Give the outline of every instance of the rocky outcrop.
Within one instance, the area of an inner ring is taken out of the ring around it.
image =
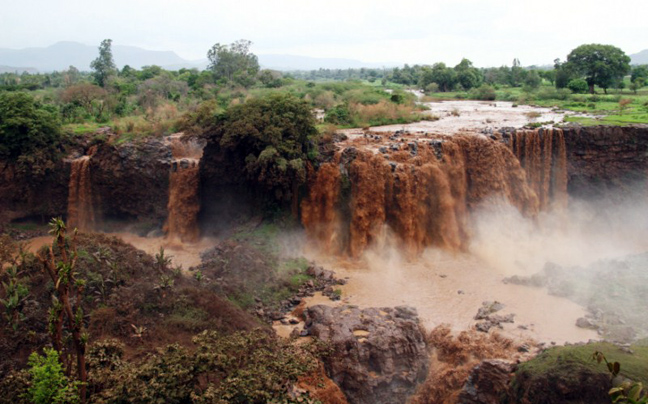
[[[200,204],[199,221],[201,225],[202,235],[212,235],[219,234],[244,217],[249,217],[256,213],[253,208],[258,206],[259,204],[246,184],[245,172],[231,163],[232,159],[227,157],[217,141],[207,141],[203,151],[203,155],[200,161]],[[240,161],[244,161],[246,156],[242,156]]]
[[[0,161],[0,229],[3,223],[23,219],[37,219],[43,222],[47,221],[52,217],[65,215],[67,207],[69,174],[70,168],[62,161],[54,162],[52,167],[41,172],[34,170],[21,169],[17,164],[7,161]]]
[[[425,379],[429,362],[429,358],[424,335],[420,326],[416,310],[410,307],[402,306],[395,308],[373,308],[361,309],[351,306],[333,307],[318,305],[307,309],[307,329],[313,337],[331,344],[334,352],[325,360],[326,370],[330,377],[345,393],[351,404],[376,404],[403,403],[415,390],[417,385]]]
[[[100,215],[105,218],[146,220],[161,225],[167,216],[167,207],[169,187],[169,171],[172,157],[170,147],[161,140],[157,139],[150,139],[140,142],[130,142],[115,146],[105,144],[98,148],[97,152],[91,157],[91,169],[93,192],[98,195]]]
[[[501,400],[506,394],[511,375],[515,368],[515,365],[506,361],[495,359],[483,360],[479,365],[472,369],[467,381],[459,395],[458,402],[464,404],[499,404]]]
[[[645,183],[648,172],[648,126],[644,125],[622,127],[614,126],[570,127],[564,129],[564,135],[567,149],[568,173],[568,191],[571,196],[592,198],[601,197],[609,191],[629,191]]]

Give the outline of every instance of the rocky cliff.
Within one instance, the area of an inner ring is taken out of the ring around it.
[[[578,127],[565,128],[564,133],[567,150],[568,172],[568,191],[570,196],[593,198],[602,197],[607,191],[620,192],[629,192],[637,187],[644,187],[648,173],[648,125],[637,125],[624,127],[610,126]]]
[[[161,225],[167,216],[167,210],[169,179],[169,173],[171,162],[171,151],[168,145],[157,139],[151,139],[140,142],[130,142],[115,146],[105,144],[99,147],[91,159],[91,171],[93,192],[97,195],[99,206],[98,210],[103,218],[109,218],[152,221]]]

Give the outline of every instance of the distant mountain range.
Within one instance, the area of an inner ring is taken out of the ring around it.
[[[53,45],[43,48],[7,49],[0,48],[0,72],[37,72],[63,71],[73,66],[82,71],[90,71],[90,64],[98,55],[98,46],[90,46],[75,42],[59,42]],[[114,61],[120,69],[126,65],[139,69],[148,65],[157,65],[166,69],[175,70],[182,68],[194,68],[205,69],[208,63],[207,59],[197,60],[185,60],[172,51],[152,51],[133,46],[113,45],[112,49]],[[357,60],[349,59],[319,58],[291,55],[266,54],[258,56],[261,67],[283,71],[300,70],[360,68],[364,67],[371,68],[394,67],[398,63],[368,63]]]
[[[635,54],[629,55],[631,59],[631,64],[635,64],[637,65],[644,64],[648,64],[648,49],[645,49]]]

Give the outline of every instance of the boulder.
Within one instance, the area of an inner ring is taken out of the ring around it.
[[[309,335],[331,344],[334,353],[325,359],[326,370],[333,381],[343,390],[351,404],[381,404],[405,402],[427,375],[429,357],[424,334],[419,322],[416,310],[410,307],[402,306],[395,308],[372,308],[362,309],[352,306],[331,307],[317,304],[307,310],[307,330]]]
[[[495,359],[483,360],[479,365],[473,368],[464,386],[459,395],[458,402],[464,404],[499,404],[503,395],[507,391],[507,387],[512,373],[515,369],[515,365],[506,361]]]

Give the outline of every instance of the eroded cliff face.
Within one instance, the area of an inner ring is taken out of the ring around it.
[[[572,127],[564,129],[567,154],[568,188],[570,196],[585,198],[599,198],[604,197],[609,193],[630,193],[640,189],[644,191],[648,174],[648,125],[637,125],[627,127],[605,126],[583,127]]]
[[[460,250],[466,247],[469,237],[469,209],[488,199],[501,199],[517,207],[528,216],[538,213],[538,199],[527,183],[524,171],[511,151],[503,144],[478,135],[439,137],[432,140],[380,148],[379,152],[349,144],[340,149],[332,162],[323,164],[311,179],[309,195],[302,201],[302,221],[309,236],[330,253],[347,253],[357,257],[372,243],[379,240],[386,225],[395,233],[402,247],[414,254],[429,246],[436,246],[450,250]]]
[[[253,192],[245,184],[245,173],[233,165],[217,141],[208,140],[204,148],[199,167],[201,196],[199,218],[202,234],[207,235],[217,234],[222,230],[227,229],[240,218],[253,215],[258,204]]]
[[[51,217],[65,215],[67,208],[67,198],[70,167],[61,160],[55,163],[53,167],[44,175],[40,175],[25,169],[21,169],[14,163],[0,160],[0,229],[4,223],[22,219],[36,219],[46,222]]]
[[[105,144],[100,146],[97,151],[92,157],[90,166],[93,191],[98,200],[97,210],[103,218],[126,220],[133,220],[148,221],[161,225],[167,217],[167,209],[169,190],[169,174],[172,156],[170,147],[161,140],[151,139],[140,142],[130,142],[115,146]]]

